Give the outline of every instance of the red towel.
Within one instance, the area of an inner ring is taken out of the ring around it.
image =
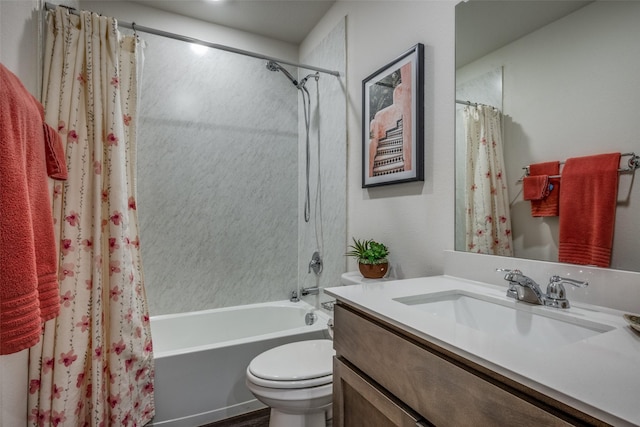
[[[549,188],[549,175],[537,175],[535,176],[528,176],[524,177],[523,182],[523,199],[527,201],[536,200],[541,200],[548,196],[550,191]]]
[[[44,126],[45,148],[45,152],[47,171],[48,176],[57,180],[66,180],[68,176],[63,146],[59,133],[52,127],[45,123]]]
[[[568,159],[562,171],[562,193],[560,199],[559,261],[576,264],[609,267],[612,247],[616,210],[620,153],[612,153],[578,158]]]
[[[549,178],[549,192],[547,196],[540,199],[535,199],[531,200],[531,215],[534,217],[550,217],[559,215],[560,178]],[[548,162],[529,165],[529,177],[540,176],[556,176],[560,174],[560,164],[558,161]]]
[[[57,256],[54,238],[53,222],[47,175],[43,109],[41,104],[29,93],[16,76],[0,63],[0,355],[14,353],[34,345],[40,338],[42,322],[55,317],[59,310],[60,299],[57,278]]]

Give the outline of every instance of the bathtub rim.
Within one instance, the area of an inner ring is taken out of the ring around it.
[[[270,302],[254,303],[229,307],[207,309],[190,312],[163,314],[150,317],[150,324],[155,320],[168,320],[176,318],[193,317],[213,312],[239,311],[262,307],[274,307],[295,308],[302,309],[306,312],[312,312],[316,314],[317,318],[313,325],[304,325],[299,327],[282,330],[274,332],[236,339],[228,340],[220,342],[169,350],[159,351],[153,350],[153,358],[157,359],[182,355],[194,352],[237,345],[256,340],[266,340],[284,336],[295,335],[306,332],[326,330],[328,335],[328,323],[331,317],[327,312],[301,300],[297,302],[292,302],[288,300],[282,300]]]

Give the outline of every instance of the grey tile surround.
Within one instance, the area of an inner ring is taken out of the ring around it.
[[[141,226],[141,242],[147,293],[151,315],[183,312],[286,299],[299,282],[309,287],[314,279],[307,275],[308,258],[319,247],[324,250],[325,266],[321,286],[335,285],[345,267],[344,252],[346,225],[346,105],[343,81],[330,75],[321,75],[318,85],[311,79],[308,84],[312,102],[311,146],[312,160],[312,222],[305,223],[302,216],[304,180],[304,124],[300,94],[282,74],[266,70],[264,61],[213,49],[198,56],[186,43],[146,34],[147,41],[138,132],[138,209]],[[345,26],[343,20],[303,62],[338,70],[345,69]],[[314,211],[319,137],[322,179],[322,216]],[[323,240],[318,246],[315,236],[321,217]]]

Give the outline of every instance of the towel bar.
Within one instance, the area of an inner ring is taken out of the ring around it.
[[[618,171],[620,173],[624,173],[633,172],[640,167],[640,156],[636,155],[634,151],[629,153],[622,153],[620,157],[625,157],[629,156],[629,160],[628,160],[626,168],[619,168]],[[522,182],[524,177],[529,176],[529,165],[522,168],[525,172],[521,178],[519,178],[517,182]],[[552,175],[554,176],[549,176],[549,178],[560,178],[562,175]],[[560,162],[560,164],[564,164],[566,162]]]

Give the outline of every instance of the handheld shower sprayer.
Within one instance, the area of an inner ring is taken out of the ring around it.
[[[317,81],[318,81],[320,76],[318,72],[315,72],[317,73],[307,75],[302,79],[298,85],[298,88],[304,87],[304,86],[308,80],[308,79],[313,78]]]
[[[268,61],[266,65],[266,68],[271,71],[278,71],[279,65],[274,61]]]
[[[305,85],[309,78],[314,78],[318,82],[320,76],[318,71],[317,73],[308,75],[298,82],[290,73],[277,62],[273,60],[269,60],[266,65],[266,68],[270,71],[280,71],[286,76],[301,93],[303,101],[303,107],[306,131],[306,186],[305,197],[304,216],[305,222],[309,222],[311,217],[310,188],[310,137],[309,133],[311,117],[310,95]]]
[[[268,61],[266,65],[266,68],[271,71],[279,71],[283,73],[293,84],[296,88],[300,86],[299,85],[296,79],[284,68],[281,65],[274,61]]]

